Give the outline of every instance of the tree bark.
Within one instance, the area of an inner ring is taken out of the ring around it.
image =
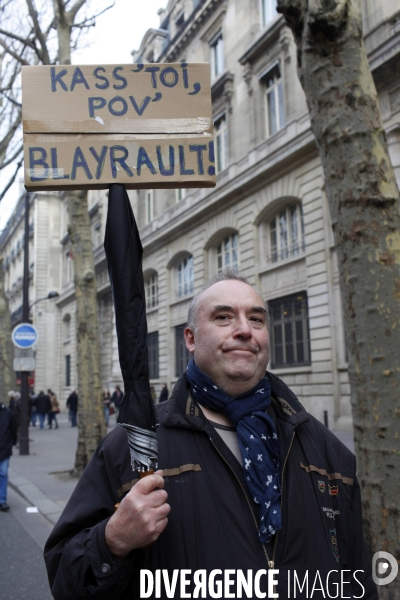
[[[69,193],[68,197],[70,221],[69,230],[73,255],[76,307],[76,334],[78,389],[79,404],[78,409],[79,417],[78,424],[79,430],[74,472],[80,474],[93,454],[99,442],[107,434],[103,405],[101,395],[102,391],[100,371],[100,352],[97,303],[97,289],[92,247],[90,222],[88,213],[87,192],[83,191]]]
[[[91,235],[91,229],[86,191],[68,193],[69,213],[70,220],[69,227],[74,263],[74,275],[76,306],[76,330],[77,370],[79,393],[78,441],[73,474],[81,474],[100,441],[107,433],[102,397],[100,348],[97,300],[97,289]],[[86,0],[78,0],[72,9],[67,13],[65,0],[54,0],[54,10],[57,21],[59,64],[71,64],[71,32],[76,13]]]
[[[0,401],[7,405],[7,393],[14,388],[15,380],[15,373],[13,369],[13,359],[14,353],[11,338],[11,330],[10,326],[11,318],[8,302],[5,292],[4,282],[3,259],[0,255]]]
[[[70,194],[70,228],[74,254],[75,276],[75,286],[77,309],[77,368],[79,388],[79,432],[75,468],[75,472],[81,472],[90,458],[100,440],[106,433],[105,419],[101,398],[100,357],[97,306],[97,294],[91,238],[91,228],[88,213],[87,192]],[[75,23],[78,13],[88,0],[77,0],[70,2],[63,0],[53,0],[54,17],[51,25],[57,30],[58,40],[57,56],[54,56],[54,46],[48,43],[50,28],[45,29],[43,15],[37,11],[33,0],[25,0],[29,17],[25,21],[30,23],[31,30],[27,40],[20,36],[2,29],[0,33],[8,40],[21,42],[15,52],[0,39],[0,43],[17,62],[25,64],[39,62],[43,64],[71,64],[71,39],[74,28],[79,31],[94,24],[94,18],[112,6],[111,5],[89,17],[84,16],[79,24]],[[6,161],[6,152],[21,121],[21,110],[15,116],[5,138],[0,144],[0,170]],[[8,80],[8,85],[12,87],[19,71],[17,66]],[[26,61],[22,56],[26,47],[33,50]],[[17,169],[12,179],[16,177]]]
[[[371,553],[382,549],[400,559],[400,494],[400,409],[399,405],[400,373],[400,209],[399,194],[389,156],[379,110],[376,91],[364,47],[360,0],[278,0],[278,11],[282,13],[293,32],[297,47],[299,77],[306,95],[312,127],[324,171],[326,187],[339,262],[339,271],[349,359],[349,371],[358,473],[362,489],[366,541]],[[381,598],[400,598],[400,580],[380,588]]]

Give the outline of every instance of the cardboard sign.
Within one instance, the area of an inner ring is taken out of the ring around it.
[[[24,133],[25,186],[28,191],[107,188],[111,183],[123,183],[128,189],[141,188],[214,187],[215,175],[209,64],[155,64],[84,66],[67,65],[22,67],[23,129]]]

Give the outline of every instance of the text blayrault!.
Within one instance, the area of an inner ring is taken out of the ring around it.
[[[22,88],[25,176],[25,186],[28,191],[95,189],[108,188],[111,183],[123,183],[127,189],[142,188],[214,187],[215,173],[209,65],[204,63],[180,64],[85,65],[29,66],[22,68]]]

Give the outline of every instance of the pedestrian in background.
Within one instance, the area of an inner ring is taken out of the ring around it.
[[[15,394],[17,393],[11,390],[8,393],[9,403],[8,408],[13,412],[14,412],[15,404]]]
[[[21,394],[15,391],[11,391],[8,393],[9,399],[9,408],[13,414],[15,418],[17,429],[17,439],[18,435],[20,420],[21,406]]]
[[[114,405],[115,409],[116,419],[118,419],[118,415],[122,404],[123,394],[121,390],[119,385],[115,385],[115,390],[112,396],[112,401]]]
[[[32,391],[29,395],[29,403],[30,413],[29,411],[30,417],[30,422],[35,428],[36,424],[37,416],[36,397],[33,390]]]
[[[162,402],[168,400],[169,392],[166,384],[163,384],[162,387],[159,398],[159,402]]]
[[[109,424],[110,410],[111,398],[110,391],[106,388],[102,391],[102,395],[104,410],[105,417],[107,428]]]
[[[7,502],[8,471],[10,458],[12,454],[12,446],[17,443],[17,425],[15,417],[12,411],[4,405],[4,403],[0,402],[0,511],[4,512],[9,510],[9,506]]]
[[[77,420],[78,400],[78,396],[75,389],[73,389],[67,400],[66,405],[69,411],[69,417],[71,424],[72,428],[77,426]]]
[[[48,389],[48,396],[50,400],[50,411],[48,414],[48,423],[49,429],[52,429],[52,424],[54,420],[55,425],[55,429],[58,429],[58,424],[56,416],[60,411],[59,407],[59,403],[56,394],[50,389]]]
[[[154,386],[151,386],[150,389],[151,394],[153,402],[156,403],[157,399],[157,398]]]
[[[46,416],[51,410],[51,405],[50,400],[48,395],[47,395],[41,390],[38,395],[36,401],[37,414],[39,418],[40,429],[44,429],[44,425]]]

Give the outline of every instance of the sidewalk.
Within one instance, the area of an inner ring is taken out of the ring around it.
[[[19,449],[14,447],[9,470],[9,486],[26,499],[30,505],[38,508],[40,512],[50,523],[55,524],[74,489],[78,479],[72,478],[69,474],[74,465],[77,443],[78,429],[70,426],[67,413],[60,413],[58,417],[59,429],[48,429],[40,430],[38,426],[29,428],[30,448],[30,456],[19,456]],[[344,432],[334,432],[341,441],[354,452],[353,434]],[[115,415],[110,420],[109,432],[115,425]]]
[[[63,412],[57,415],[59,429],[47,429],[40,430],[38,424],[34,427],[29,427],[29,446],[30,454],[26,456],[19,456],[19,448],[14,447],[9,469],[9,486],[16,491],[28,501],[31,506],[35,506],[51,523],[55,524],[73,491],[78,480],[68,475],[74,466],[77,444],[78,428],[70,426],[67,413]],[[115,417],[111,417],[109,431],[115,426]]]

